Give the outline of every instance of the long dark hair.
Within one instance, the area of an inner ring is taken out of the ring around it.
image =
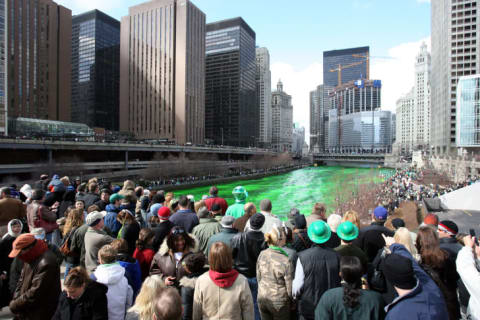
[[[440,248],[439,240],[437,232],[431,227],[425,226],[420,228],[417,234],[416,246],[418,251],[421,256],[421,263],[435,269],[440,269],[444,266],[447,259],[448,259],[448,255],[445,251]]]
[[[195,240],[188,235],[183,228],[179,227],[173,227],[167,239],[167,247],[173,251],[175,250],[175,239],[178,237],[183,237],[185,241],[185,249],[193,249],[195,246]]]
[[[359,258],[355,256],[343,256],[340,261],[340,270],[343,281],[344,279],[343,290],[343,299],[344,305],[350,308],[355,308],[359,303],[359,298],[361,294],[361,277],[363,273],[363,268],[361,262]]]
[[[147,248],[148,246],[149,241],[154,238],[154,232],[149,228],[142,228],[139,233],[139,237],[136,242],[136,248],[141,251]]]

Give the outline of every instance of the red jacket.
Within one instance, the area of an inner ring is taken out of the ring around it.
[[[227,211],[228,205],[225,199],[218,197],[208,197],[205,201],[206,206],[209,211],[211,211],[213,204],[217,203],[221,208],[222,210],[222,215],[225,215],[226,211]]]
[[[140,267],[142,275],[142,283],[145,279],[145,278],[149,276],[149,271],[155,252],[153,249],[148,248],[140,251],[137,247],[134,252],[133,257],[139,261]]]

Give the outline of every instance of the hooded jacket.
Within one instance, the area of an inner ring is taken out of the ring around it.
[[[142,278],[140,265],[138,261],[130,256],[124,253],[119,253],[116,258],[118,263],[125,269],[125,276],[127,279],[129,284],[132,288],[134,296],[135,298],[140,290],[142,283]]]
[[[114,263],[112,264],[105,264],[99,265],[94,273],[97,282],[105,284],[108,288],[107,296],[108,306],[108,320],[124,320],[125,318],[126,312],[133,302],[133,291],[125,276],[125,269],[118,263]]]
[[[116,207],[112,204],[108,204],[105,209],[107,213],[105,217],[104,216],[104,221],[105,227],[106,227],[110,230],[111,230],[113,236],[115,237],[119,234],[118,233],[122,226],[120,222],[118,222],[116,218],[117,218],[118,213],[121,211],[121,207]]]
[[[264,234],[260,231],[249,230],[249,231],[243,233],[239,233],[234,236],[231,241],[231,245],[234,262],[234,268],[246,277],[251,278],[256,277],[256,264],[261,251],[267,248],[264,237]]]
[[[0,243],[0,273],[4,273],[8,277],[4,280],[0,290],[0,308],[8,305],[11,299],[11,295],[8,284],[10,276],[10,271],[11,265],[14,259],[8,257],[8,256],[12,249],[12,245],[15,240],[21,233],[15,234],[12,230],[12,224],[17,221],[23,228],[23,225],[20,220],[14,219],[9,222],[8,227],[8,233],[4,235]]]
[[[193,308],[193,320],[212,319],[249,320],[254,320],[254,309],[253,300],[247,279],[242,275],[237,273],[233,270],[227,274],[222,274],[210,271],[205,273],[198,278],[195,285]],[[223,287],[219,287],[220,283]]]
[[[53,320],[108,320],[108,308],[107,295],[108,288],[103,284],[94,281],[90,281],[87,285],[83,294],[76,300],[68,298],[65,291],[61,293],[57,309],[52,319]]]

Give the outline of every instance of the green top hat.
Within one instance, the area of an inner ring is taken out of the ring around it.
[[[357,227],[351,222],[350,221],[346,221],[346,222],[341,223],[337,229],[337,233],[340,238],[345,241],[351,241],[357,238],[358,236],[359,231]]]
[[[308,227],[308,235],[311,240],[315,243],[320,244],[327,242],[330,238],[331,234],[331,231],[327,223],[322,220],[318,220],[314,222]]]

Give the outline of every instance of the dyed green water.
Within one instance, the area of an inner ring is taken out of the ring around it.
[[[292,207],[296,207],[304,214],[309,215],[315,202],[322,202],[326,204],[329,212],[334,211],[337,196],[342,199],[355,193],[361,186],[371,182],[380,182],[387,176],[391,175],[392,170],[384,169],[350,168],[336,167],[309,167],[284,174],[253,180],[246,180],[217,185],[220,196],[226,199],[229,204],[235,203],[231,191],[238,185],[244,186],[249,193],[248,202],[254,202],[258,206],[262,199],[271,199],[273,206],[273,213],[282,217],[286,216]],[[200,200],[202,196],[208,194],[209,187],[198,187],[176,191],[174,196],[183,195],[194,195],[196,201]]]

